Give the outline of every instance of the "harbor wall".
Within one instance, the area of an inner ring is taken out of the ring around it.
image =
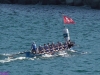
[[[5,4],[25,4],[26,5],[30,4],[35,5],[35,4],[46,5],[63,5],[76,6],[85,6],[83,5],[89,6],[94,9],[100,9],[100,0],[0,0],[0,3]]]

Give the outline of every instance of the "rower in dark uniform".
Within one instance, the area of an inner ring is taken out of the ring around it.
[[[49,50],[49,46],[45,44],[44,43],[44,48],[45,52],[48,52]]]
[[[58,51],[59,49],[59,45],[57,43],[55,46],[55,50]]]
[[[62,42],[58,42],[58,44],[59,50],[63,50],[63,46]]]
[[[39,53],[43,53],[44,51],[44,49],[40,44],[38,49],[39,51]]]
[[[50,52],[53,52],[54,48],[53,45],[50,45],[49,48],[50,48]]]
[[[63,45],[65,46],[63,47],[64,49],[68,48],[68,43],[66,41]]]
[[[50,43],[48,43],[47,44],[50,48]]]

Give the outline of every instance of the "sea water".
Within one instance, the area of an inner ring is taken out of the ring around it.
[[[90,7],[84,6],[80,7],[57,5],[46,5],[48,6],[40,5],[14,5],[4,4],[0,4],[0,74],[3,75],[3,74],[10,75],[100,75],[100,20],[100,10],[91,9]],[[31,58],[22,57],[10,58],[8,56],[15,53],[26,51],[31,49],[31,45],[33,41],[35,41],[37,45],[37,46],[53,42],[56,43],[59,41],[64,43],[64,39],[62,35],[63,33],[62,31],[64,27],[63,18],[62,14],[63,14],[72,18],[75,22],[75,24],[70,24],[65,26],[69,29],[71,40],[75,42],[76,46],[71,51],[66,53],[62,52],[57,56],[46,55],[42,57],[38,58],[37,57]]]

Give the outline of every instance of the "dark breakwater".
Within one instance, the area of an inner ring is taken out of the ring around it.
[[[63,5],[76,6],[85,6],[83,5],[88,6],[89,6],[94,9],[100,9],[100,0],[0,0],[0,3],[7,4],[19,4],[30,5],[28,4],[35,5],[37,4],[42,5]]]

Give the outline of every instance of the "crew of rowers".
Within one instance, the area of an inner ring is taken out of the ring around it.
[[[71,48],[73,45],[74,44],[70,42],[70,39],[67,43],[66,41],[63,45],[61,42],[57,42],[57,44],[54,44],[54,41],[52,44],[48,43],[49,44],[44,44],[44,46],[39,45],[39,47],[37,47],[35,42],[34,41],[31,47],[32,51],[32,53],[43,53],[47,52],[45,53],[50,52],[51,53],[55,51],[58,51]]]
[[[73,45],[74,47],[74,43],[69,41],[71,40],[70,39],[69,32],[68,28],[65,28],[64,26],[63,34],[64,40],[65,38],[65,43],[63,44],[60,42],[59,42],[56,44],[54,44],[54,41],[52,44],[48,43],[49,44],[44,44],[44,46],[41,46],[41,45],[37,48],[36,44],[35,43],[34,41],[31,47],[32,51],[32,53],[38,53],[51,52],[62,50],[66,49],[70,49]]]

